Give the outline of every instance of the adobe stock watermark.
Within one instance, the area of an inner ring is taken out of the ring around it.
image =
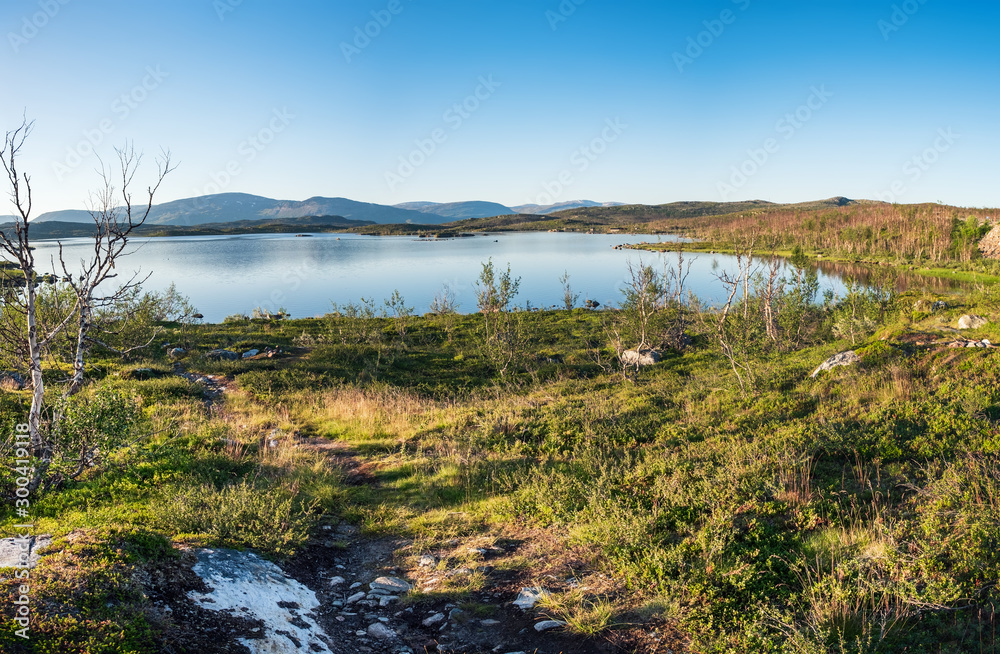
[[[390,0],[384,9],[371,11],[372,20],[367,22],[362,26],[355,26],[354,35],[352,42],[342,41],[339,45],[348,65],[352,62],[353,58],[361,54],[363,50],[370,46],[374,39],[378,38],[389,25],[393,22],[394,18],[404,11],[405,6],[401,0]]]
[[[31,548],[35,537],[30,532],[34,527],[33,523],[13,525],[15,529],[25,531],[15,536],[14,541],[19,551],[14,578],[19,580],[14,588],[17,599],[13,600],[14,610],[13,622],[21,629],[15,629],[14,634],[23,639],[30,639],[29,630],[31,619],[30,573],[31,563]],[[15,511],[21,522],[27,523],[30,518],[30,484],[35,472],[30,455],[31,447],[30,429],[28,423],[16,424],[12,435],[15,458],[13,467],[15,488]]]
[[[213,0],[213,7],[218,17],[220,22],[224,22],[226,15],[235,11],[239,6],[243,4],[243,0]]]
[[[545,16],[552,30],[556,31],[560,23],[566,22],[570,17],[576,13],[578,7],[585,4],[586,0],[562,0],[555,10],[546,10]]]
[[[236,149],[237,156],[229,160],[223,168],[209,174],[210,181],[201,188],[197,189],[194,204],[196,210],[208,205],[201,197],[221,193],[231,185],[234,179],[244,172],[244,166],[252,162],[283,132],[287,129],[296,116],[286,108],[273,108],[271,117],[265,126],[240,142]]]
[[[900,30],[909,20],[913,16],[918,13],[922,5],[926,4],[928,0],[905,0],[901,4],[892,4],[892,11],[888,20],[884,19],[880,19],[877,24],[878,27],[883,36],[884,41],[888,42],[891,34]]]
[[[736,22],[739,14],[731,9],[723,9],[717,18],[703,21],[704,30],[693,36],[688,37],[686,47],[683,52],[675,51],[673,55],[673,60],[679,72],[683,74],[685,66],[692,64],[723,35],[727,27]],[[738,7],[741,12],[745,12],[750,6],[752,0],[730,0]]]
[[[949,151],[960,137],[959,133],[955,134],[952,127],[938,129],[937,136],[929,147],[909,159],[902,167],[902,177],[893,181],[885,191],[877,194],[877,199],[885,202],[894,203],[902,196],[928,172],[934,164],[938,162],[943,154]]]
[[[63,6],[67,4],[72,0],[40,0],[37,4],[39,11],[35,12],[29,16],[24,16],[20,30],[16,32],[12,31],[8,33],[8,40],[15,54],[19,53],[20,49],[39,34],[59,12]]]
[[[140,82],[114,100],[109,107],[113,117],[107,117],[98,122],[94,127],[83,131],[81,140],[74,145],[68,146],[62,161],[53,162],[53,168],[57,181],[61,182],[89,158],[106,139],[143,103],[149,98],[151,93],[160,87],[165,79],[170,78],[170,73],[164,72],[159,65],[155,67],[147,66],[145,70],[146,74]]]
[[[554,179],[543,182],[542,186],[543,192],[529,203],[540,205],[550,205],[556,203],[563,193],[576,183],[574,172],[581,174],[587,171],[595,161],[609,149],[610,145],[618,140],[628,127],[619,117],[606,119],[605,124],[599,135],[573,152],[569,158],[571,168],[567,168],[558,173]]]
[[[750,178],[757,174],[781,148],[781,143],[777,138],[769,137],[759,147],[747,150],[747,158],[741,164],[731,166],[731,175],[728,181],[717,182],[717,188],[724,201],[746,185]],[[787,141],[793,138],[815,114],[827,104],[834,95],[822,85],[818,88],[814,86],[810,88],[811,92],[806,101],[792,112],[787,113],[775,124],[775,131]]]
[[[393,192],[427,162],[449,138],[448,130],[443,127],[436,127],[424,138],[419,138],[414,141],[414,148],[406,155],[400,155],[395,171],[387,170],[383,175],[390,191]],[[492,75],[480,76],[475,90],[461,101],[453,104],[442,114],[442,120],[452,133],[459,130],[502,85]]]

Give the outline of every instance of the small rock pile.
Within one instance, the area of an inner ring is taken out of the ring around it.
[[[974,340],[958,339],[947,344],[947,347],[952,348],[996,348],[997,346],[991,343],[988,339]]]

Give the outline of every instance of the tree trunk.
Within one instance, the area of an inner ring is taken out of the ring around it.
[[[25,290],[27,314],[29,357],[29,365],[33,388],[32,402],[28,422],[33,455],[40,459],[28,488],[30,492],[36,491],[48,469],[51,458],[50,447],[41,430],[41,414],[44,403],[44,384],[42,374],[41,349],[38,339],[35,308],[36,296],[34,270],[25,270],[26,283]]]
[[[90,303],[83,300],[80,304],[78,324],[78,332],[74,360],[74,372],[69,384],[64,394],[67,398],[77,393],[82,387],[84,379],[84,360],[86,344],[86,339],[90,329],[92,321],[92,309]]]

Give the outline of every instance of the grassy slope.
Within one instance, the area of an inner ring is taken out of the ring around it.
[[[426,543],[518,525],[562,530],[570,543],[603,543],[606,571],[628,583],[631,599],[617,607],[675,619],[705,650],[761,651],[828,632],[875,642],[879,620],[895,621],[884,651],[942,643],[944,651],[959,651],[981,625],[975,612],[994,598],[992,581],[1000,571],[995,544],[1000,535],[1000,483],[997,479],[1000,360],[994,352],[917,347],[898,341],[899,350],[877,348],[867,364],[809,380],[808,373],[822,358],[851,346],[838,341],[760,359],[761,392],[747,397],[735,387],[726,364],[705,340],[629,382],[598,367],[585,344],[604,342],[600,313],[579,310],[525,315],[534,346],[527,367],[513,385],[496,385],[474,338],[480,316],[412,319],[404,338],[389,320],[363,324],[343,319],[246,323],[178,329],[168,339],[191,349],[190,367],[230,375],[240,388],[220,415],[202,412],[197,387],[175,376],[128,381],[137,366],[169,371],[164,355],[126,367],[106,361],[110,374],[101,382],[143,397],[149,427],[168,430],[117,459],[119,464],[50,494],[38,506],[40,529],[62,534],[85,527],[102,534],[87,546],[102,554],[84,577],[115,580],[91,592],[58,590],[67,570],[45,569],[53,585],[40,591],[82,608],[74,627],[51,616],[41,624],[58,643],[88,624],[98,638],[125,628],[136,647],[154,636],[138,610],[122,612],[119,604],[142,606],[141,597],[121,571],[168,553],[164,538],[258,548],[282,557],[299,547],[311,527],[344,517],[372,533],[404,534]],[[377,484],[354,486],[304,452],[260,449],[260,438],[274,428],[343,440],[370,466]],[[198,354],[216,346],[242,347],[303,346],[298,359],[209,363]],[[270,499],[248,510],[239,497],[248,478]],[[996,294],[968,299],[978,305],[953,308],[997,315]],[[925,317],[907,329],[937,330],[950,315]],[[258,517],[250,529],[234,510],[237,505]],[[5,396],[7,421],[20,414]],[[990,325],[978,334],[1000,340]],[[111,593],[115,611],[102,609]]]

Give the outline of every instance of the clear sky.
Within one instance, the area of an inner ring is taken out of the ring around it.
[[[835,196],[1000,207],[997,155],[1000,150],[1000,41],[996,37],[1000,8],[996,2],[943,0],[769,0],[641,1],[579,0],[339,0],[284,2],[261,0],[6,0],[0,7],[0,71],[4,83],[0,128],[11,129],[24,114],[37,122],[20,164],[33,175],[37,212],[82,207],[96,180],[97,155],[111,159],[114,147],[130,139],[151,158],[166,147],[180,165],[161,188],[160,201],[220,192],[246,192],[293,201],[321,194],[375,202],[490,200],[510,205],[582,199],[643,203],[751,199],[791,202]]]

